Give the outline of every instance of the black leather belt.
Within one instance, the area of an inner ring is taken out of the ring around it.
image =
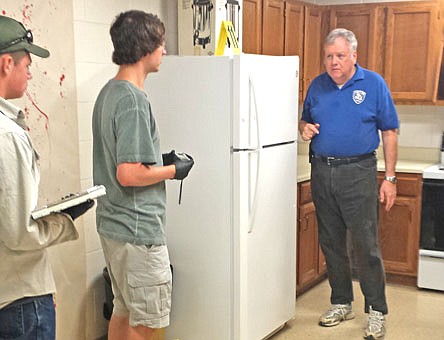
[[[328,165],[339,165],[355,163],[375,156],[377,152],[372,152],[372,153],[355,156],[349,157],[336,157],[330,156],[326,157],[326,156],[313,155],[313,159],[315,159],[322,162],[327,164]]]

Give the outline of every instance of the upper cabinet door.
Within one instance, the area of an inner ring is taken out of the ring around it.
[[[363,67],[377,72],[382,74],[382,56],[380,42],[382,43],[384,18],[383,8],[375,6],[361,5],[355,6],[332,6],[330,12],[330,30],[337,28],[345,28],[353,32],[358,40],[357,59],[359,65]]]
[[[305,21],[304,44],[303,86],[304,98],[311,81],[323,71],[323,56],[322,43],[323,39],[322,24],[322,9],[314,6],[305,6]]]
[[[243,0],[243,24],[242,51],[245,53],[271,55],[284,55],[284,39],[285,29],[284,14],[285,4],[284,0]]]
[[[284,12],[285,4],[284,0],[263,0],[263,14],[262,37],[262,54],[267,55],[284,55]]]
[[[391,5],[387,7],[387,19],[385,53],[385,66],[384,75],[395,101],[433,101],[433,91],[437,75],[437,62],[439,55],[439,47],[440,41],[437,30],[438,22],[438,12],[436,3],[423,3],[419,4]]]
[[[261,54],[262,50],[262,0],[243,0],[242,17],[243,15],[242,24],[242,50],[244,53],[257,54]]]
[[[304,24],[304,10],[305,8],[303,4],[294,0],[287,0],[285,10],[285,40],[284,55],[297,55],[302,57],[303,53]]]
[[[302,73],[304,61],[303,54],[304,25],[304,12],[305,8],[303,4],[294,0],[287,0],[285,11],[285,40],[284,55],[295,55],[299,56],[300,65],[299,66],[299,101],[303,101],[303,78]]]
[[[262,9],[263,13],[262,36],[262,54],[271,55],[284,55],[284,11],[285,5],[284,0],[263,0],[263,5]]]

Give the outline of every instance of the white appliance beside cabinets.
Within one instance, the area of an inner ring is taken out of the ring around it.
[[[160,132],[162,149],[165,153],[172,149],[190,154],[195,159],[195,166],[183,183],[182,203],[178,205],[179,181],[167,181],[167,214],[166,231],[173,272],[173,288],[171,322],[166,331],[166,340],[257,340],[265,338],[279,329],[294,316],[295,308],[296,228],[296,184],[298,97],[298,57],[280,56],[242,55],[231,57],[187,57],[169,56],[164,58],[159,73],[148,75],[145,85]]]
[[[444,195],[444,171],[440,163],[429,167],[424,170],[423,175],[422,203],[421,216],[421,232],[419,256],[418,267],[418,287],[437,290],[444,291]],[[443,147],[444,145],[444,137],[443,139]]]

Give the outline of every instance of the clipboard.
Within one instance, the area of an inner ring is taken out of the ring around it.
[[[48,204],[42,207],[35,210],[31,213],[32,218],[35,219],[45,216],[55,212],[59,212],[65,209],[82,203],[90,199],[94,199],[104,195],[106,195],[106,188],[102,185],[97,185],[86,190],[72,195],[68,197]]]

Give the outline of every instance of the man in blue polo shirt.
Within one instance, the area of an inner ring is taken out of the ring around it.
[[[365,297],[365,312],[369,314],[364,339],[382,339],[385,334],[385,316],[388,312],[385,290],[385,276],[377,235],[379,202],[384,203],[387,211],[393,206],[396,196],[396,183],[395,168],[397,157],[397,131],[399,124],[397,114],[389,91],[382,77],[375,73],[360,67],[357,63],[357,41],[353,32],[343,29],[334,29],[326,38],[324,44],[324,64],[327,71],[314,79],[309,88],[304,103],[299,129],[302,139],[310,142],[310,153],[312,194],[317,214],[320,244],[326,258],[331,294],[331,307],[320,317],[319,324],[323,326],[334,326],[345,320],[354,319],[351,304],[353,297],[352,277],[347,249],[347,232],[349,230],[358,269],[361,290]],[[385,163],[385,178],[378,192],[376,150],[380,144],[379,131],[381,131]]]

